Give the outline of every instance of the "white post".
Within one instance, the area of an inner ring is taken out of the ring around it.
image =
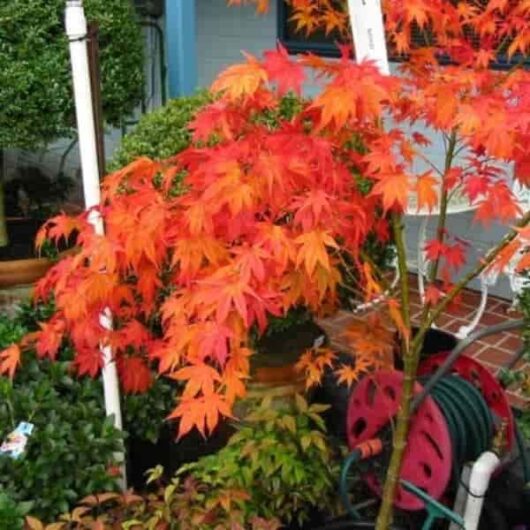
[[[365,59],[374,61],[380,72],[386,76],[390,73],[381,5],[381,0],[348,0],[349,12],[354,44],[356,59],[359,62]]]
[[[69,43],[79,143],[83,182],[85,205],[87,209],[100,204],[100,187],[95,125],[91,89],[87,44],[87,23],[84,12],[82,0],[66,0],[65,25]],[[122,429],[122,422],[119,387],[116,367],[110,347],[101,347],[104,363],[102,374],[104,390],[106,413],[113,416],[115,428]],[[96,212],[92,212],[89,219],[97,234],[104,234],[104,226],[100,215]],[[110,329],[112,325],[110,313],[106,311],[99,319],[103,327]],[[126,473],[122,473],[124,482]]]

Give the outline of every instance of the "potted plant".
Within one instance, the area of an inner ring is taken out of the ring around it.
[[[310,405],[299,396],[290,405],[271,409],[270,396],[261,403],[254,404],[252,413],[239,424],[225,447],[215,454],[181,467],[168,483],[163,476],[163,469],[159,466],[151,470],[147,480],[151,487],[150,492],[142,495],[103,493],[80,501],[79,517],[63,516],[57,523],[64,521],[65,528],[80,529],[89,528],[97,511],[102,529],[114,522],[126,527],[134,521],[136,525],[156,523],[180,530],[211,530],[219,528],[243,528],[251,530],[267,530],[312,528],[326,516],[332,514],[337,506],[336,491],[341,451],[327,439],[320,414],[325,407],[316,404]],[[41,530],[36,520],[28,516],[28,528]]]
[[[5,3],[0,8],[0,39],[4,44],[0,53],[0,173],[4,166],[1,154],[7,149],[19,148],[29,150],[44,146],[61,137],[74,136],[75,113],[72,92],[68,46],[63,27],[64,2],[60,0],[27,2],[17,0]],[[85,5],[89,20],[99,23],[103,116],[108,125],[119,126],[123,117],[131,113],[141,100],[143,92],[143,58],[142,35],[130,2],[126,0],[86,0]],[[18,263],[4,264],[0,282],[4,286],[15,283],[30,283],[50,268],[47,261],[33,261],[25,264]],[[16,239],[20,230],[5,225],[5,207],[3,197],[9,193],[5,176],[0,174],[0,246],[8,246],[10,234]],[[42,191],[48,185],[48,177],[32,169],[30,176],[27,171],[23,180],[34,188],[36,183]],[[58,186],[45,191],[62,192]],[[29,266],[34,269],[23,272]],[[53,182],[60,183],[60,177]],[[33,237],[33,231],[26,236]]]

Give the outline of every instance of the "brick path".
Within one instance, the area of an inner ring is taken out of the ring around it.
[[[474,343],[465,350],[465,354],[477,359],[495,374],[511,359],[512,354],[518,350],[522,343],[521,339],[517,331],[509,331],[490,336]],[[446,311],[438,321],[437,326],[444,331],[455,332],[463,325],[471,321],[475,310],[480,299],[480,293],[467,289],[462,295],[460,304],[456,307]],[[342,335],[345,328],[360,319],[366,318],[366,315],[356,316],[349,312],[342,310],[332,317],[323,320],[319,322],[329,335],[332,346],[342,350],[349,349]],[[486,310],[477,329],[483,329],[484,327],[520,317],[517,313],[510,311],[511,302],[495,297],[489,297]],[[417,321],[421,311],[420,299],[415,276],[411,275],[410,281],[411,291],[411,314],[413,321]],[[521,396],[520,392],[516,389],[510,389],[509,394],[512,405],[520,407],[525,406],[529,401]],[[530,365],[520,361],[517,369],[530,370]]]

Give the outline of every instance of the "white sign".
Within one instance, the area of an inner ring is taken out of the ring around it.
[[[349,11],[357,62],[366,59],[373,60],[382,74],[388,75],[390,72],[386,45],[382,11],[380,0],[348,0]]]

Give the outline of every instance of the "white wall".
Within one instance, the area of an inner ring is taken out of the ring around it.
[[[242,61],[241,51],[243,50],[259,56],[264,50],[274,48],[277,39],[276,10],[276,2],[272,1],[270,12],[263,16],[258,16],[252,6],[227,8],[225,0],[197,0],[198,75],[200,87],[208,87],[219,72],[231,64]],[[473,213],[455,215],[449,220],[448,228],[451,233],[456,234],[470,242],[470,260],[473,264],[474,259],[500,237],[506,228],[496,225],[486,229],[472,222]],[[408,218],[406,223],[409,234],[407,245],[410,256],[415,259],[419,218]],[[439,166],[443,166],[443,148],[441,139],[431,133],[433,143],[428,152],[429,158]],[[492,290],[497,295],[511,297],[507,282],[503,280]],[[430,238],[434,237],[435,222],[433,221],[428,233]],[[306,93],[314,93],[318,88],[311,84]]]

